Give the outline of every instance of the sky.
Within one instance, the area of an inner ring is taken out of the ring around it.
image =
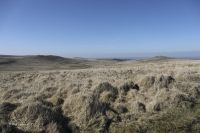
[[[166,53],[187,52],[191,53],[200,51],[200,0],[0,0],[0,54],[24,55],[41,54],[45,54],[58,55],[68,57],[121,57],[139,55],[150,53]]]

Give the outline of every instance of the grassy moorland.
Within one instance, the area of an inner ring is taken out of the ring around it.
[[[194,133],[200,132],[200,61],[168,59],[155,59],[139,61],[111,61],[102,60],[88,61],[67,59],[58,57],[47,57],[41,56],[37,57],[21,57],[1,59],[0,68],[0,132],[35,132],[39,133],[46,132],[55,133],[74,132],[131,133],[172,133],[176,132],[185,133],[189,132]],[[70,68],[74,63],[76,67]]]

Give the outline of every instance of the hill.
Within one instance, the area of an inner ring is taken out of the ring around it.
[[[40,70],[54,70],[73,69],[83,69],[95,67],[96,67],[116,66],[112,64],[116,64],[119,62],[121,62],[121,60],[104,59],[100,59],[80,58],[66,58],[58,56],[50,55],[40,55],[22,56],[2,55],[0,55],[0,71],[21,71]]]
[[[27,56],[9,56],[1,55],[0,58],[0,70],[23,70],[21,71],[28,70],[44,70],[63,69],[69,69],[82,68],[86,68],[90,67],[89,61],[85,60],[75,59],[61,57],[57,56],[49,55],[45,55]]]
[[[169,57],[165,56],[154,56],[156,57],[147,58],[139,60],[137,61],[146,62],[154,62],[157,61],[155,62],[162,61],[166,61],[176,59],[176,58]]]

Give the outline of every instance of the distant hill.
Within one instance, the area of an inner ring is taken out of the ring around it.
[[[151,61],[149,62],[156,61],[165,61],[175,59],[177,58],[175,58],[164,56],[154,56],[156,57],[147,58],[139,60],[137,61],[144,61],[146,62],[149,61],[147,62]]]
[[[152,62],[165,61],[177,59],[165,56],[157,56],[150,58],[106,58],[98,59],[82,58],[78,57],[74,58],[66,58],[58,56],[50,55],[34,55],[22,56],[4,55],[0,55],[0,71],[28,71],[32,70],[36,71],[41,70],[47,70],[76,69],[84,69],[94,67],[114,66],[118,64],[119,63],[127,63],[125,62],[130,61],[145,62]],[[183,58],[187,60],[189,59],[187,58]],[[177,58],[180,59],[184,59],[182,58]]]
[[[151,60],[162,60],[175,59],[175,58],[164,56],[156,56],[152,58],[148,58]]]
[[[45,55],[27,56],[18,56],[4,55],[0,55],[0,70],[23,70],[43,70],[62,69],[69,69],[82,68],[86,68],[90,67],[89,61],[78,59],[65,58],[63,57],[51,55]]]
[[[115,63],[117,63],[121,61],[122,60],[110,60],[104,59],[100,60],[96,59],[82,58],[78,57],[74,58],[67,58],[58,56],[50,55],[32,55],[22,56],[4,55],[0,55],[0,71],[19,71],[42,70],[48,70],[75,69],[84,69],[93,67],[113,65]]]

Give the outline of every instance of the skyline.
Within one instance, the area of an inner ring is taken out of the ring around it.
[[[123,1],[121,0],[104,0],[100,1],[94,0],[79,0],[75,1],[69,0],[65,1],[63,0],[57,1],[53,0],[47,1],[32,0],[28,1],[24,0],[1,0],[0,5],[0,54],[14,54],[18,55],[47,54],[69,57],[84,57],[127,56],[145,53],[176,53],[184,52],[191,53],[200,51],[200,1],[196,0],[171,0],[167,1],[151,0],[134,1],[128,0]]]

